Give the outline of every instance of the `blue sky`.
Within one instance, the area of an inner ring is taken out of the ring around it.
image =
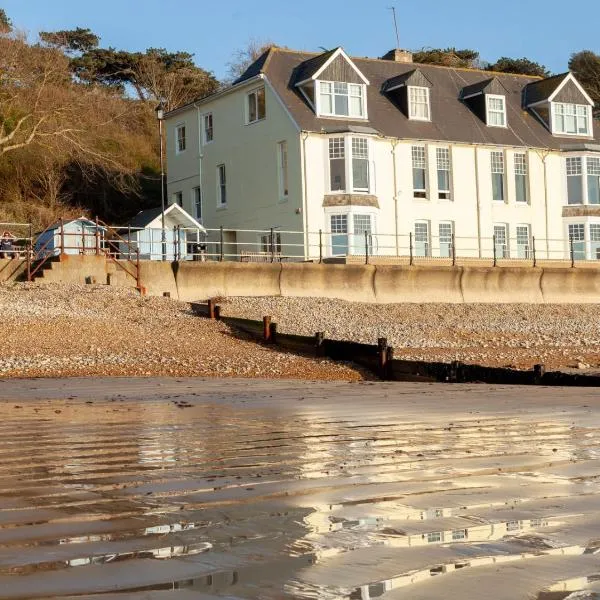
[[[483,59],[493,61],[502,55],[530,58],[544,64],[553,72],[565,71],[570,53],[584,49],[600,53],[600,36],[597,31],[600,20],[600,0],[579,0],[573,4],[560,0],[531,1],[523,0],[429,0],[420,2],[401,0],[240,0],[215,1],[209,0],[0,0],[0,4],[18,28],[26,30],[33,38],[38,31],[88,27],[102,37],[102,45],[131,50],[143,50],[149,47],[164,47],[170,50],[185,50],[193,53],[197,64],[221,77],[225,75],[228,62],[234,50],[245,46],[250,39],[267,40],[296,49],[315,50],[342,45],[350,55],[377,57],[396,45],[389,6],[396,5],[402,47],[414,48],[457,46],[479,50]]]

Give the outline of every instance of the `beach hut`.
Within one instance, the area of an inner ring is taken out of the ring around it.
[[[160,260],[164,258],[171,261],[176,260],[192,260],[198,252],[198,247],[206,236],[206,231],[202,224],[194,218],[175,202],[164,211],[164,248],[163,244],[162,215],[161,207],[141,211],[124,227],[120,229],[120,234],[124,241],[120,245],[121,255],[125,257],[139,250],[140,259],[149,260]]]
[[[34,245],[35,253],[38,258],[49,255],[57,255],[61,253],[61,249],[64,254],[95,254],[97,246],[104,248],[106,228],[83,216],[75,219],[58,221],[47,228],[44,232],[38,234]]]

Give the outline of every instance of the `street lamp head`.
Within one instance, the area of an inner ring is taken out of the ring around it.
[[[163,120],[164,116],[164,112],[165,106],[162,100],[161,100],[157,107],[155,109],[157,116],[158,120]]]

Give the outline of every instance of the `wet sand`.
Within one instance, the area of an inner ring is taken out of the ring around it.
[[[577,591],[600,592],[600,389],[390,383],[185,379],[86,379],[0,380],[0,599],[62,598],[117,600],[212,598],[366,598],[414,599],[462,598],[562,600]]]

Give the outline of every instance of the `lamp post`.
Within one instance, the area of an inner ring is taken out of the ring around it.
[[[164,104],[162,100],[156,108],[156,112],[159,126],[160,156],[160,163],[161,177],[160,181],[161,187],[161,230],[162,252],[162,260],[166,261],[166,241],[165,218],[165,182],[164,159],[163,129],[164,111]]]

